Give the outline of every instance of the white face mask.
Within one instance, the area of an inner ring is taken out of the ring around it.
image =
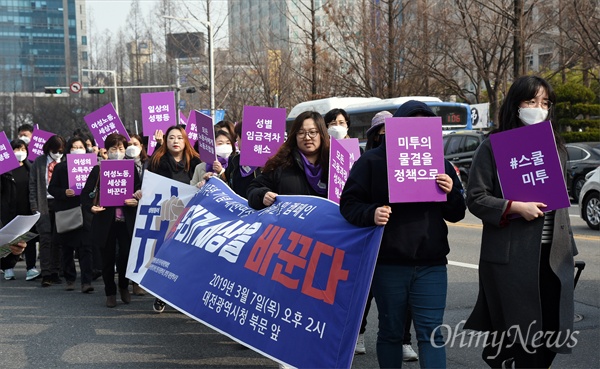
[[[18,138],[23,141],[26,143],[24,144],[29,144],[30,142],[30,138],[27,136],[19,136]]]
[[[328,130],[329,135],[334,138],[338,139],[342,139],[347,135],[348,129],[347,127],[339,126],[331,126]]]
[[[84,154],[86,153],[86,149],[72,149],[70,153],[73,154]]]
[[[108,152],[108,159],[111,160],[120,160],[124,159],[125,155],[125,153],[119,151],[117,152]]]
[[[519,119],[526,125],[531,125],[539,123],[546,120],[548,116],[548,110],[541,108],[519,108],[518,113]]]
[[[56,161],[60,161],[63,156],[63,154],[61,153],[56,153],[50,152],[49,154],[52,159]]]
[[[224,145],[220,145],[216,146],[215,151],[216,155],[222,158],[228,158],[232,152],[232,148],[230,144],[222,144]]]
[[[21,162],[25,160],[27,156],[27,152],[23,151],[18,151],[14,153],[18,161]]]
[[[140,154],[141,153],[141,149],[137,146],[131,145],[129,146],[128,146],[126,150],[125,155],[128,158],[133,159],[137,158]]]

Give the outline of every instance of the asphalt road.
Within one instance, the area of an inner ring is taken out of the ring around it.
[[[277,368],[277,363],[250,350],[190,318],[168,307],[164,313],[158,315],[152,311],[153,297],[147,295],[142,297],[134,296],[131,305],[120,304],[114,309],[105,308],[102,282],[95,281],[96,292],[88,295],[64,291],[64,285],[41,288],[39,280],[26,283],[24,265],[21,261],[16,269],[17,281],[0,280],[0,368],[181,368]],[[579,330],[578,343],[572,355],[558,355],[551,368],[598,368],[600,361],[600,233],[589,229],[578,216],[578,209],[576,205],[571,208],[573,229],[580,254],[576,259],[586,261],[586,266],[575,292],[575,310],[581,320],[575,323],[575,330]],[[480,222],[470,214],[461,223],[450,225],[449,288],[445,321],[452,329],[469,315],[477,296],[477,266],[481,228]],[[447,347],[447,364],[449,368],[482,368],[481,347],[461,347],[459,337]],[[370,312],[366,336],[367,355],[355,356],[352,368],[378,368],[375,350],[377,315],[374,304]],[[419,362],[406,363],[406,368],[419,368]]]

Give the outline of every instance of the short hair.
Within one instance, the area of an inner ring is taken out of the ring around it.
[[[106,137],[104,144],[104,148],[107,150],[112,147],[118,146],[120,142],[122,144],[124,148],[126,148],[128,144],[127,138],[124,136],[118,133],[112,133]]]
[[[11,146],[12,150],[23,147],[26,149],[27,153],[29,153],[28,150],[28,146],[23,140],[19,139],[16,139],[11,141]]]
[[[71,150],[74,143],[78,141],[82,143],[84,147],[86,146],[85,142],[85,138],[80,136],[72,136],[67,142],[65,151],[66,153],[70,153]]]
[[[49,155],[50,152],[59,152],[64,151],[65,145],[65,141],[63,137],[59,135],[54,135],[49,138],[43,146],[42,150],[45,155]]]
[[[341,114],[347,122],[347,126],[350,127],[350,119],[348,113],[343,109],[334,108],[325,114],[323,118],[326,126],[333,121],[336,120],[337,116]]]
[[[22,125],[18,127],[17,132],[27,131],[32,132],[33,132],[33,126],[30,124],[22,124]]]
[[[240,121],[239,123],[238,121],[234,127],[234,132],[236,135],[237,138],[238,136],[241,140],[242,134],[242,122]]]

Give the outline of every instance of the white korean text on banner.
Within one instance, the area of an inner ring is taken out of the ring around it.
[[[143,287],[172,306],[212,328],[279,362],[298,367],[350,368],[361,321],[384,227],[357,227],[350,224],[340,215],[338,206],[329,200],[310,196],[279,196],[273,205],[260,211],[249,208],[246,200],[238,196],[224,183],[212,177],[189,202],[153,259],[141,281]]]

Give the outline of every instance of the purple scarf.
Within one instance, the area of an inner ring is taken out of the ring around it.
[[[226,169],[228,165],[228,160],[227,158],[223,158],[219,156],[217,156],[217,159],[221,164],[224,170],[225,169]],[[213,164],[207,162],[206,165],[206,172],[213,172]]]
[[[244,166],[240,165],[240,172],[241,176],[245,178],[246,177],[252,174],[258,167],[256,166]]]
[[[298,150],[302,159],[304,166],[305,175],[310,185],[314,191],[323,196],[326,192],[326,187],[321,181],[322,169],[319,163],[315,165],[309,162],[308,160],[300,150]]]

